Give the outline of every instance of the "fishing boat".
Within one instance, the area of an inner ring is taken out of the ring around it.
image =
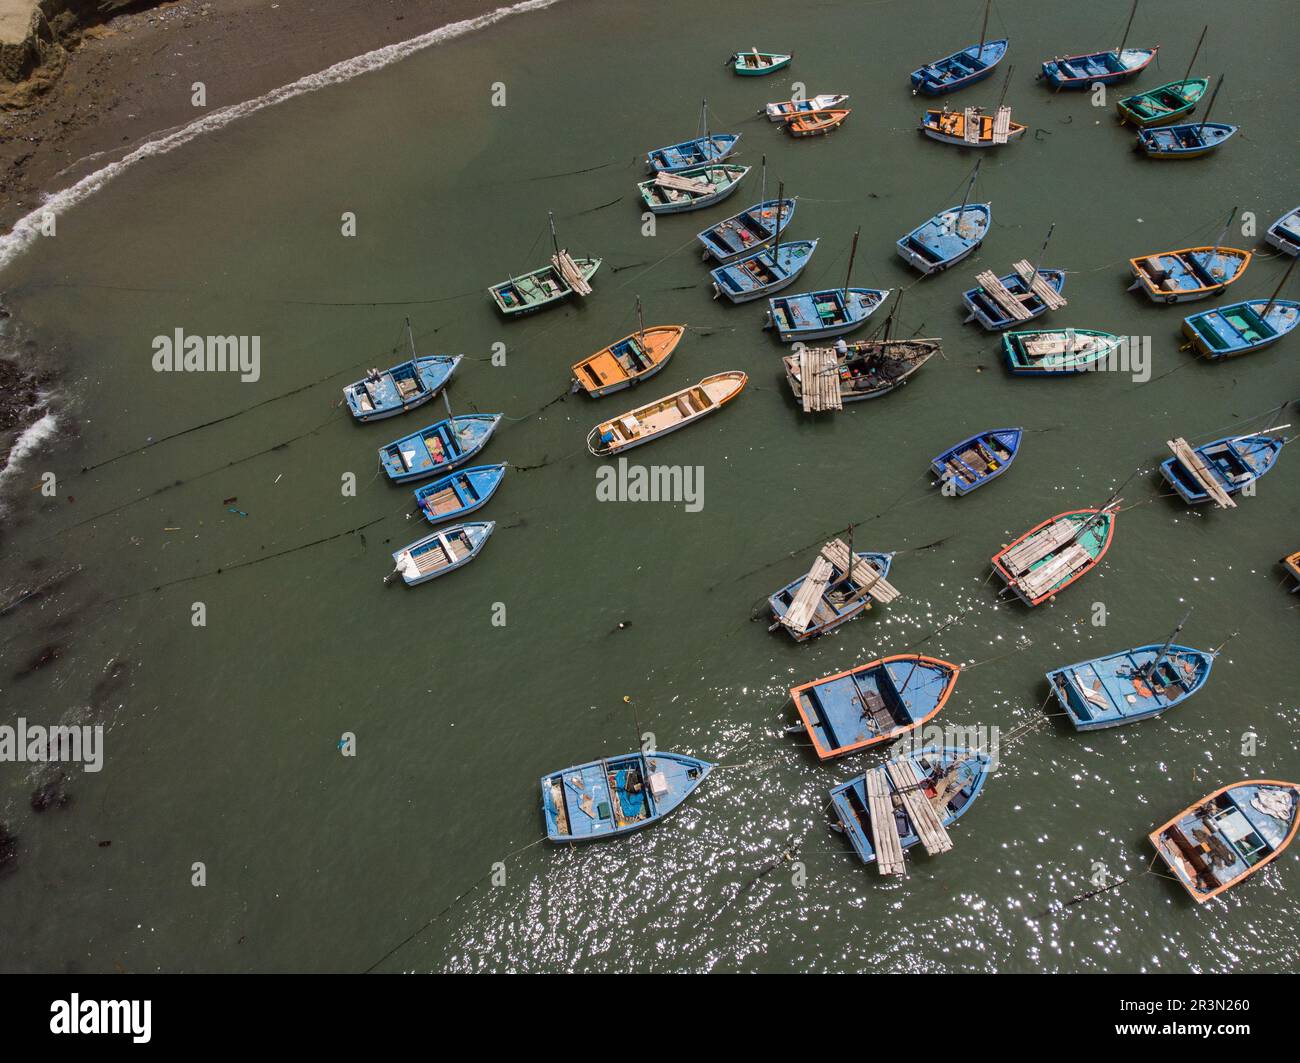
[[[1191,112],[1209,88],[1209,78],[1191,78],[1190,74],[1208,31],[1208,24],[1203,30],[1183,78],[1144,92],[1125,97],[1117,101],[1116,107],[1120,124],[1130,124],[1142,128],[1166,125]]]
[[[508,317],[517,317],[555,304],[574,294],[584,297],[592,292],[590,282],[603,261],[598,258],[582,257],[576,258],[558,244],[553,214],[547,214],[553,247],[550,264],[490,287],[488,291],[499,311]]]
[[[768,102],[761,114],[765,113],[771,122],[784,122],[787,118],[803,113],[837,108],[849,98],[848,94],[821,94],[809,99]]]
[[[411,360],[382,371],[373,367],[363,379],[349,385],[343,389],[346,403],[355,420],[365,422],[389,418],[417,408],[432,399],[448,383],[463,356],[432,355],[428,356],[413,356]]]
[[[645,205],[653,214],[680,213],[704,208],[722,200],[735,191],[743,177],[749,172],[749,167],[727,164],[715,164],[672,173],[658,173],[655,178],[638,183],[638,188]]]
[[[775,200],[765,199],[755,205],[700,232],[697,237],[702,246],[702,257],[706,260],[711,258],[720,263],[726,263],[770,244],[775,237],[777,226],[787,227],[798,203],[795,199]]]
[[[871,340],[848,344],[840,338],[832,348],[805,348],[800,352],[782,357],[787,381],[795,399],[803,404],[805,412],[825,408],[824,400],[818,402],[818,389],[808,385],[808,381],[833,382],[833,409],[845,403],[880,398],[900,388],[933,357],[941,351],[941,340],[931,339]]]
[[[826,109],[814,111],[801,112],[785,120],[785,128],[793,137],[806,137],[827,134],[840,126],[851,113],[851,109]]]
[[[749,302],[785,288],[794,282],[807,265],[818,244],[818,239],[780,242],[710,271],[715,298],[723,295],[733,303]]]
[[[708,376],[699,382],[598,425],[587,434],[587,448],[596,457],[609,457],[658,438],[693,423],[724,406],[741,392],[747,381],[747,375],[740,371],[729,371]]]
[[[920,843],[932,855],[952,848],[947,831],[979,796],[993,763],[985,752],[958,747],[928,746],[892,759],[880,766],[830,790],[830,807],[839,822],[835,825],[847,838],[864,864],[876,863],[881,874],[904,874],[902,852]]]
[[[974,148],[988,148],[1020,140],[1028,126],[1010,120],[1010,109],[1006,108],[1006,119],[1002,119],[1001,110],[990,115],[977,106],[958,111],[947,109],[925,111],[921,119],[920,130],[926,136],[939,142]]]
[[[585,392],[590,398],[599,398],[638,384],[650,378],[664,368],[686,330],[687,325],[663,325],[647,327],[643,326],[637,331],[571,366],[575,391]]]
[[[1156,253],[1129,260],[1135,279],[1129,290],[1143,290],[1151,301],[1170,305],[1192,301],[1220,293],[1243,275],[1252,258],[1252,252],[1223,246],[1190,248]]]
[[[741,134],[711,133],[708,129],[708,108],[706,99],[702,104],[699,130],[703,133],[689,140],[650,151],[646,155],[647,170],[651,173],[667,172],[672,173],[696,167],[720,162],[733,152]]]
[[[1265,239],[1268,244],[1289,255],[1294,256],[1300,255],[1300,207],[1296,207],[1276,220],[1266,231]]]
[[[768,602],[774,622],[771,629],[782,628],[798,643],[827,633],[872,608],[873,600],[885,604],[898,597],[898,591],[886,581],[894,554],[851,551],[851,543],[836,539],[823,545],[809,571],[770,596]]]
[[[1154,830],[1148,837],[1161,859],[1196,902],[1202,903],[1243,881],[1275,859],[1290,843],[1298,830],[1297,806],[1300,799],[1300,785],[1280,780],[1244,780],[1218,789]]]
[[[930,468],[942,484],[950,483],[957,495],[965,495],[984,485],[1007,470],[1015,459],[1020,448],[1023,432],[1021,428],[1004,428],[981,432],[963,441],[932,459]]]
[[[1255,352],[1274,343],[1293,330],[1300,321],[1300,303],[1275,298],[1271,300],[1252,300],[1220,307],[1184,318],[1182,330],[1198,354],[1214,361]]]
[[[915,654],[902,654],[883,658],[791,688],[790,696],[819,759],[832,759],[896,739],[933,718],[947,701],[957,681],[959,666],[943,660]]]
[[[436,531],[392,553],[395,569],[385,581],[399,574],[406,585],[414,586],[444,575],[472,561],[480,552],[495,528],[495,521],[464,523]]]
[[[1280,560],[1282,565],[1295,581],[1296,585],[1292,589],[1292,593],[1300,592],[1300,550]]]
[[[1236,133],[1240,127],[1235,125],[1205,122],[1198,124],[1186,124],[1139,130],[1137,147],[1152,158],[1169,159],[1185,159],[1199,157],[1210,153]]]
[[[763,53],[752,47],[749,51],[735,52],[727,61],[727,65],[731,65],[736,74],[742,76],[763,76],[787,67],[793,58],[792,54],[770,53]]]
[[[379,448],[380,469],[394,482],[407,482],[451,471],[471,459],[485,446],[502,418],[502,414],[462,414],[436,423]]]
[[[485,505],[496,491],[505,475],[506,464],[492,464],[461,469],[415,490],[414,495],[418,508],[429,523],[437,524],[468,515]]]
[[[989,13],[991,3],[986,2],[979,44],[966,47],[940,59],[935,60],[911,72],[910,79],[913,95],[920,93],[931,96],[941,95],[964,88],[988,77],[1006,54],[1009,42],[1006,38],[990,41],[986,39]]]
[[[862,325],[872,313],[881,306],[890,293],[886,290],[849,287],[860,233],[859,228],[852,239],[845,285],[839,288],[770,299],[764,328],[775,328],[782,342],[805,341],[842,335]]]
[[[1039,77],[1054,89],[1090,89],[1096,84],[1111,85],[1133,78],[1150,64],[1158,52],[1158,47],[1130,49],[1125,47],[1139,0],[1134,0],[1121,42],[1115,49],[1091,53],[1054,58],[1043,63]]]
[[[1237,494],[1271,470],[1276,462],[1286,441],[1280,437],[1258,434],[1223,438],[1193,449],[1182,439],[1169,442],[1175,456],[1162,462],[1160,468],[1162,476],[1186,503],[1194,505],[1213,500],[1223,508],[1227,508],[1223,497]]]
[[[1050,599],[1095,567],[1110,547],[1118,505],[1117,501],[1100,509],[1083,509],[1061,513],[1037,525],[998,552],[992,559],[993,568],[1010,590],[1029,606],[1036,606]]]
[[[961,205],[943,210],[898,240],[896,245],[899,255],[917,270],[926,275],[946,269],[967,257],[981,244],[991,226],[991,204],[968,203],[976,181],[982,158],[974,167]]]
[[[1103,331],[1069,328],[1068,329],[1015,331],[1005,333],[1003,339],[1004,355],[1011,372],[1018,375],[1068,374],[1084,372],[1102,367],[1111,354],[1119,349],[1122,338]]]
[[[1155,716],[1185,701],[1202,688],[1209,676],[1215,655],[1209,652],[1169,643],[1141,646],[1053,670],[1046,677],[1053,694],[1075,730],[1086,731],[1114,727]]]
[[[585,842],[626,834],[651,824],[669,815],[700,785],[716,764],[681,754],[661,752],[650,754],[637,752],[581,764],[540,778],[542,806],[548,840],[555,842]]]
[[[1031,319],[1066,304],[1060,293],[1064,286],[1066,275],[1062,269],[1023,270],[997,277],[989,270],[977,275],[978,286],[963,293],[962,299],[968,311],[966,322],[976,321],[988,331],[1001,331],[1018,322]]]

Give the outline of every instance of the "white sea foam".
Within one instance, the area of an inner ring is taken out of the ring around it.
[[[48,215],[59,216],[97,191],[118,175],[141,160],[167,153],[184,145],[204,133],[222,128],[240,118],[303,94],[345,82],[398,61],[434,45],[492,25],[510,16],[548,8],[560,0],[523,0],[476,17],[449,24],[419,36],[354,57],[275,89],[255,99],[218,109],[170,133],[145,143],[119,160],[91,173],[71,186],[50,196],[36,209],[17,222],[10,233],[0,237],[0,271],[5,268],[38,238],[43,219]]]
[[[25,458],[39,450],[46,440],[51,438],[57,433],[58,421],[57,415],[52,412],[48,412],[27,427],[18,437],[9,454],[7,463],[0,471],[0,488],[4,487],[9,479],[15,474]]]

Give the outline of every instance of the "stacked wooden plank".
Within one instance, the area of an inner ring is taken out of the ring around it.
[[[843,409],[838,364],[835,352],[832,348],[815,348],[803,347],[800,352],[800,380],[803,412]]]
[[[567,250],[562,250],[551,258],[552,264],[561,275],[570,288],[579,296],[591,295],[592,289],[582,271],[574,261]]]
[[[900,596],[900,592],[885,580],[874,566],[857,558],[853,558],[853,578],[861,588],[855,597],[869,596],[883,604],[891,602]],[[847,575],[850,562],[850,552],[848,546],[840,538],[824,545],[820,556],[828,560]]]
[[[878,871],[883,875],[903,875],[905,871],[902,848],[895,817],[892,796],[889,791],[888,776],[883,768],[876,768],[867,772],[865,777],[868,800],[868,807]]]
[[[1022,592],[1030,598],[1037,598],[1046,593],[1078,570],[1091,562],[1094,558],[1082,547],[1075,542],[1063,550],[1044,564],[1018,577],[1017,582]]]
[[[1182,437],[1166,442],[1173,453],[1219,508],[1236,508],[1236,502],[1222,487],[1197,453]]]
[[[1013,264],[1013,268],[1030,289],[1044,304],[1049,311],[1058,309],[1067,305],[1067,300],[1048,284],[1028,260],[1021,260]]]
[[[1073,521],[1059,521],[1007,551],[1002,557],[1002,563],[1013,573],[1025,572],[1032,565],[1074,538],[1078,530]]]
[[[964,123],[963,138],[966,143],[974,145],[979,143],[982,126],[982,120],[977,108],[967,107],[964,111]]]
[[[805,577],[790,606],[781,617],[781,623],[795,633],[803,633],[808,627],[830,581],[833,570],[831,562],[819,555],[814,562],[812,568]]]
[[[1009,135],[1011,119],[1011,107],[1003,105],[999,107],[994,119],[992,138],[994,144],[1007,144]]]
[[[1006,288],[990,269],[976,275],[976,281],[988,296],[994,302],[1013,320],[1028,320],[1033,316],[1015,295]]]
[[[678,191],[698,193],[708,193],[712,191],[712,186],[709,181],[699,178],[689,178],[676,174],[661,172],[656,176],[656,184],[660,187]]]
[[[929,854],[936,854],[952,850],[953,843],[934,808],[925,796],[914,764],[907,760],[888,761],[886,767],[921,843]]]

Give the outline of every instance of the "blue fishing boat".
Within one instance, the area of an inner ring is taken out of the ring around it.
[[[1269,300],[1252,300],[1227,305],[1192,315],[1184,319],[1182,330],[1198,354],[1214,361],[1255,352],[1274,343],[1293,330],[1300,321],[1300,303],[1274,298]]]
[[[416,489],[414,494],[418,508],[429,523],[436,524],[462,517],[479,509],[489,501],[505,476],[506,464],[493,464],[462,469]]]
[[[768,602],[774,621],[771,630],[782,627],[797,643],[824,634],[871,609],[873,601],[891,602],[899,593],[885,581],[892,564],[893,553],[853,552],[851,565],[849,545],[838,539],[824,545],[809,571],[770,596]]]
[[[654,823],[670,814],[699,786],[716,765],[687,755],[661,752],[646,754],[638,752],[589,762],[543,776],[540,781],[543,812],[548,840],[555,842],[585,842],[626,834]]]
[[[988,77],[1007,52],[1009,40],[1004,38],[970,46],[914,70],[910,75],[913,94],[921,93],[930,96],[939,96],[967,87]]]
[[[772,247],[763,249],[710,271],[715,297],[724,296],[734,303],[748,302],[780,290],[794,282],[809,262],[818,244],[818,240],[799,240],[781,243],[778,238]]]
[[[1021,428],[1003,428],[978,433],[932,459],[930,467],[941,483],[950,484],[957,495],[965,495],[992,480],[1007,470],[1018,454],[1023,434]]]
[[[1276,220],[1267,230],[1265,236],[1266,242],[1284,253],[1293,256],[1300,255],[1300,205]]]
[[[981,285],[963,292],[962,299],[968,310],[966,322],[977,321],[986,330],[999,331],[1019,322],[1037,317],[1049,309],[1049,301],[1039,286],[1026,281],[1019,271],[1000,277],[994,277],[991,272],[978,275]],[[1064,286],[1066,274],[1062,269],[1037,269],[1036,276],[1057,299]],[[1025,313],[1020,316],[1012,316],[1011,305],[1019,305]]]
[[[943,707],[957,682],[960,666],[940,659],[914,654],[900,654],[884,658],[790,688],[791,699],[819,759],[828,760],[893,740],[928,722]],[[788,733],[798,733],[798,726],[788,729]]]
[[[379,465],[392,482],[407,482],[450,471],[472,458],[485,446],[501,419],[501,414],[455,415],[379,448]]]
[[[962,205],[942,211],[895,242],[899,255],[917,270],[926,275],[946,269],[967,257],[981,244],[991,226],[991,204],[968,203],[982,160],[974,166]]]
[[[1214,653],[1169,643],[1142,646],[1057,669],[1046,674],[1053,694],[1076,730],[1085,731],[1118,726],[1157,715],[1181,703],[1201,689],[1208,678],[1214,659]]]
[[[703,248],[702,257],[722,263],[727,263],[770,244],[775,235],[778,223],[777,210],[781,210],[779,223],[782,228],[787,227],[794,213],[797,201],[793,199],[765,200],[699,233],[697,237]]]
[[[393,576],[400,575],[407,586],[418,585],[443,575],[467,564],[478,555],[495,528],[495,521],[464,523],[439,530],[392,553],[395,568],[385,580],[386,584]]]
[[[371,369],[363,379],[347,386],[343,390],[347,406],[357,421],[364,422],[388,418],[417,408],[433,398],[448,382],[461,360],[461,356],[417,356],[409,318],[406,322],[412,355],[410,360],[386,370]]]
[[[1162,462],[1160,467],[1163,477],[1185,502],[1195,505],[1214,499],[1219,502],[1218,493],[1230,496],[1237,494],[1273,468],[1286,441],[1282,438],[1260,434],[1224,438],[1192,449],[1180,440],[1174,441],[1175,456]]]
[[[1040,78],[1054,89],[1088,89],[1097,84],[1112,85],[1132,78],[1146,68],[1156,55],[1158,48],[1118,49],[1086,54],[1054,58],[1042,64]]]
[[[938,852],[945,846],[935,846],[934,819],[946,839],[946,829],[965,813],[980,794],[993,765],[990,756],[982,751],[957,747],[928,746],[887,761],[883,766],[831,789],[829,805],[839,822],[834,827],[845,835],[864,864],[879,863],[881,873],[902,874],[901,852],[925,841]],[[929,822],[918,826],[913,817],[924,816]],[[883,852],[890,867],[877,859]],[[878,842],[877,831],[884,837]]]
[[[687,169],[721,161],[732,153],[741,135],[721,133],[704,136],[653,150],[647,153],[647,168],[651,173],[665,172],[674,173]]]
[[[1240,129],[1236,125],[1203,122],[1195,124],[1179,124],[1162,127],[1141,129],[1137,133],[1137,147],[1151,158],[1172,159],[1185,159],[1198,157],[1211,153]]]

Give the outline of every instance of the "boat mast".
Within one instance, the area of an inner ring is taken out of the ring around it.
[[[860,225],[852,238],[851,247],[845,283],[843,291],[843,298],[846,304],[848,300],[848,293],[850,281],[860,234]]]
[[[642,304],[639,295],[636,298],[636,305],[639,323],[638,342],[643,352],[645,348],[644,341],[644,333],[645,331]]]
[[[782,224],[783,213],[781,209],[784,196],[784,184],[782,180],[779,184],[777,203],[777,213],[775,233],[775,238],[773,248],[773,266],[779,268],[779,252]]]
[[[852,585],[853,578],[854,558],[853,535],[853,524],[850,524],[847,529],[848,543],[848,568],[846,577],[849,584]]]
[[[892,336],[894,322],[899,310],[905,292],[905,288],[899,288],[897,298],[893,307],[885,322],[883,342],[889,342]]]
[[[761,206],[766,200],[766,157],[764,153],[761,158],[761,181],[760,204],[760,215],[761,213]],[[777,210],[779,220],[780,209],[780,205],[778,202]]]
[[[1297,263],[1300,259],[1293,258],[1285,274],[1260,315],[1261,319],[1266,319],[1267,314],[1271,311],[1272,307],[1278,296],[1290,277]]]
[[[998,104],[999,111],[1004,103],[1014,69],[1014,64],[1008,67]]]
[[[1203,29],[1202,33],[1193,54],[1187,70],[1180,84],[1185,84],[1190,76],[1193,66],[1198,55],[1208,30],[1208,23]]]
[[[1207,272],[1211,272],[1213,268],[1214,259],[1216,259],[1222,246],[1237,211],[1238,207],[1234,206],[1226,222],[1222,232],[1217,239],[1214,246],[1210,262],[1207,268]],[[1228,282],[1227,277],[1227,272],[1225,269],[1224,274],[1224,279],[1219,286],[1221,289],[1226,287]]]
[[[984,159],[980,158],[973,169],[969,182],[956,218],[954,231],[960,228],[968,201],[975,184],[979,170],[983,160]]]
[[[554,221],[553,212],[548,211],[548,219],[554,252],[558,257],[559,253],[558,241]]]
[[[981,62],[983,49],[986,39],[986,34],[991,5],[992,0],[986,0],[986,5],[983,19],[979,47],[976,55],[976,59]]]
[[[701,125],[706,143],[705,148],[705,161],[707,164],[710,160],[710,151],[712,147],[711,138],[708,127],[708,123],[707,98],[703,98],[702,102]]]
[[[1037,275],[1045,254],[1046,249],[1054,231],[1055,223],[1053,222],[1050,226],[1039,253],[1038,260],[1035,264],[1034,270],[1026,284],[1031,286],[1033,280]]]
[[[1209,119],[1211,111],[1223,82],[1223,74],[1221,74],[1210,100],[1197,131],[1198,137],[1201,137],[1204,127]]]
[[[1122,59],[1122,55],[1137,8],[1139,0],[1134,0],[1121,42],[1115,53],[1117,57]]]
[[[413,360],[416,356],[416,347],[414,339],[413,332],[410,320],[408,315],[405,320],[406,327],[408,334],[411,352]]]
[[[1145,676],[1152,676],[1169,651],[1174,639],[1180,632],[1190,616],[1193,610],[1189,608],[1167,639],[1156,658],[1142,670]]]

